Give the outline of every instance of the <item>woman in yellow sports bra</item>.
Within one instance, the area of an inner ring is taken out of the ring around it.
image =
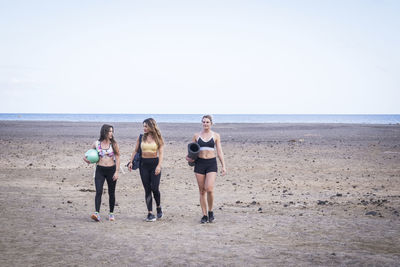
[[[139,169],[141,178],[145,192],[145,201],[147,206],[148,214],[145,221],[155,221],[156,219],[152,212],[152,194],[153,194],[157,207],[157,219],[161,219],[163,215],[161,205],[161,201],[159,187],[161,175],[161,166],[163,159],[163,152],[164,142],[159,129],[154,119],[150,118],[143,121],[143,128],[144,134],[138,137],[135,148],[132,154],[128,168],[132,171],[132,163],[134,156],[139,150],[139,145],[140,143],[141,155],[141,159]]]

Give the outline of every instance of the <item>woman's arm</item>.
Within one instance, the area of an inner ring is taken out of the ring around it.
[[[217,154],[222,166],[222,175],[225,175],[226,173],[226,171],[224,159],[224,155],[222,149],[220,138],[220,135],[216,133],[215,132],[216,138],[216,142]]]
[[[116,181],[119,177],[120,160],[120,156],[118,144],[116,143],[115,143],[117,154],[115,154],[116,164],[116,170],[113,177],[113,180]]]
[[[195,133],[192,139],[192,142],[197,142],[198,136],[198,135],[199,134]]]
[[[161,171],[161,167],[163,160],[163,153],[164,145],[162,145],[158,150],[159,161],[157,166],[155,170],[155,175],[158,175]]]

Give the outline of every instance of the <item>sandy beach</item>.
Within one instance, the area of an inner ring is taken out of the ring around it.
[[[98,137],[101,123],[47,122],[24,122],[0,121],[0,137],[2,150],[0,180],[0,207],[2,222],[0,230],[0,266],[166,266],[170,265],[189,266],[325,266],[350,265],[399,266],[400,255],[400,125],[304,124],[216,124],[213,129],[221,135],[228,175],[217,177],[215,192],[215,223],[202,225],[198,190],[192,167],[185,160],[187,146],[194,133],[201,130],[201,124],[159,124],[166,143],[160,190],[164,216],[161,220],[151,223],[145,222],[146,211],[143,189],[138,171],[129,172],[123,167],[116,189],[116,222],[104,220],[97,224],[89,218],[94,208],[95,191],[93,180],[94,165],[87,166],[81,158]],[[136,138],[142,131],[141,123],[112,123],[115,128],[115,137],[121,147],[121,163],[126,164],[133,149]],[[105,219],[108,212],[108,193],[105,184],[100,215]]]

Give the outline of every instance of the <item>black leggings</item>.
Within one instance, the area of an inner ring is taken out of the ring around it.
[[[115,165],[110,167],[100,166],[98,164],[96,168],[95,179],[96,194],[95,199],[95,208],[98,213],[100,210],[101,201],[103,189],[104,181],[107,180],[108,187],[109,201],[110,210],[111,214],[114,210],[115,202],[115,193],[116,183],[117,182],[112,179],[116,170],[116,166]]]
[[[155,175],[155,170],[158,164],[159,160],[158,158],[141,158],[141,162],[139,170],[140,170],[140,174],[143,185],[145,192],[145,199],[148,211],[152,211],[152,192],[157,205],[158,208],[160,205],[160,195],[159,186],[160,182],[161,174]]]

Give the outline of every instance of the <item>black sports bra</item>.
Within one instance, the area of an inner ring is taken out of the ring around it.
[[[215,148],[215,142],[213,136],[212,136],[210,140],[206,142],[200,137],[200,134],[197,140],[197,144],[198,143],[200,147],[200,151],[205,150],[214,150]]]

